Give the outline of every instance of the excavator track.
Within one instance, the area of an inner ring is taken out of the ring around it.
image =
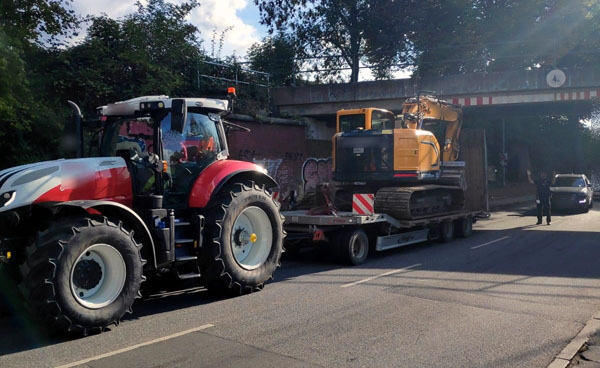
[[[374,208],[376,213],[384,213],[401,220],[412,220],[448,214],[464,209],[465,199],[463,190],[459,187],[435,185],[423,185],[425,186],[405,187],[388,187],[379,189],[375,196]]]

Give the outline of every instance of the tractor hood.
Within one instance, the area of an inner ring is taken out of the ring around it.
[[[37,163],[19,166],[0,171],[0,213],[16,208],[36,203],[51,202],[63,202],[73,200],[111,200],[130,205],[132,200],[132,191],[131,178],[123,158],[117,157],[100,157],[102,158],[65,159]]]

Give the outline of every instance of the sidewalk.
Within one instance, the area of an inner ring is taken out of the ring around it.
[[[555,358],[546,368],[600,368],[600,311],[598,311],[584,326],[577,336],[574,337],[571,341]]]
[[[600,337],[597,332],[595,335],[591,336],[586,344],[582,347],[581,352],[576,355],[568,366],[568,367],[589,368],[600,368]]]
[[[489,191],[489,202],[491,210],[505,206],[528,202],[533,203],[536,197],[535,192],[535,186],[526,182],[524,183],[510,183],[503,187],[498,187],[490,186]]]

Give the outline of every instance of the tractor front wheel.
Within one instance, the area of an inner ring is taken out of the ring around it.
[[[207,240],[203,247],[202,259],[200,261],[204,286],[211,291],[242,294],[261,289],[279,265],[283,249],[283,240],[285,236],[283,228],[283,217],[280,213],[278,203],[267,190],[252,183],[237,183],[224,191],[223,195],[211,206],[207,214]]]
[[[104,217],[97,216],[92,218],[66,219],[55,223],[46,230],[37,234],[37,239],[27,249],[27,260],[20,267],[22,281],[19,287],[25,299],[29,304],[34,314],[48,324],[52,332],[77,331],[85,335],[93,331],[101,331],[109,325],[118,323],[126,312],[130,312],[135,299],[140,297],[139,289],[143,279],[143,260],[141,254],[141,245],[134,240],[133,233]]]

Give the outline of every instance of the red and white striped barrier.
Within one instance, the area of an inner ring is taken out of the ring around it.
[[[600,98],[600,90],[594,89],[586,89],[577,91],[549,92],[545,91],[519,94],[497,95],[488,95],[456,97],[449,96],[443,97],[446,101],[455,105],[468,106],[497,105],[506,104],[526,103],[545,102],[567,101],[576,100],[590,100]]]
[[[352,206],[354,214],[363,215],[370,215],[374,214],[374,194],[353,194],[353,201]]]

